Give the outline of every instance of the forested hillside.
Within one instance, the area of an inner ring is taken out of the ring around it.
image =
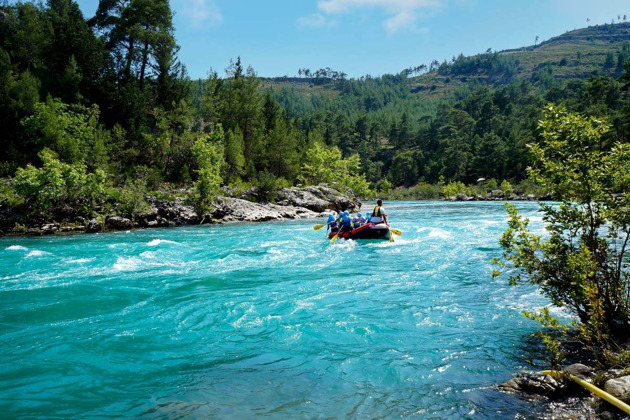
[[[519,180],[524,177],[528,158],[526,145],[538,135],[536,128],[546,102],[557,102],[581,113],[610,117],[614,127],[611,137],[618,140],[627,138],[627,114],[623,110],[626,100],[625,87],[618,80],[630,55],[630,23],[595,26],[570,32],[533,46],[499,52],[488,51],[472,57],[458,56],[447,62],[435,62],[406,69],[398,74],[347,80],[343,73],[326,69],[317,70],[299,69],[299,77],[264,79],[263,86],[290,114],[306,120],[308,125],[319,129],[328,143],[339,146],[346,153],[359,151],[367,177],[373,183],[386,178],[395,185],[409,186],[421,181],[434,183],[441,179],[471,182],[478,177]]]
[[[473,182],[479,177],[522,181],[528,162],[527,145],[538,135],[537,126],[545,103],[562,103],[572,111],[609,118],[613,127],[604,142],[628,139],[629,105],[625,82],[619,80],[630,52],[630,24],[605,25],[574,31],[532,47],[456,58],[449,62],[419,65],[394,75],[350,79],[341,71],[300,69],[296,78],[261,79],[237,57],[223,73],[213,73],[205,80],[191,81],[177,55],[178,48],[168,0],[100,1],[95,16],[86,18],[73,0],[48,0],[45,4],[30,2],[0,5],[0,176],[13,179],[1,189],[41,211],[65,201],[100,202],[119,189],[137,191],[156,190],[166,182],[178,186],[196,185],[195,203],[207,207],[221,185],[262,187],[266,191],[300,183],[336,182],[353,187],[365,196],[371,191],[387,191],[393,186],[411,186],[418,183]]]

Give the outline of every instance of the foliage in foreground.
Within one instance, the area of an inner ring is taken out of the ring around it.
[[[531,147],[535,166],[530,171],[530,179],[552,190],[558,205],[540,204],[547,233],[543,235],[533,233],[528,226],[529,220],[522,217],[513,205],[508,205],[509,226],[499,241],[504,251],[502,265],[508,264],[515,269],[509,279],[510,283],[517,284],[526,279],[538,286],[553,305],[565,308],[575,319],[575,326],[583,343],[595,354],[603,365],[610,365],[614,354],[627,347],[630,337],[630,305],[629,298],[630,276],[625,262],[630,236],[630,145],[617,143],[609,147],[603,146],[600,141],[609,128],[605,121],[568,112],[563,108],[550,105],[544,111],[544,119],[540,124],[541,140]],[[548,312],[539,314],[544,326],[550,327]],[[552,350],[558,343],[550,340]],[[552,328],[557,331],[567,331],[560,328]]]

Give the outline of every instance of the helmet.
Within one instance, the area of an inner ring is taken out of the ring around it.
[[[362,217],[362,215],[363,214],[359,213],[358,212],[357,217]]]

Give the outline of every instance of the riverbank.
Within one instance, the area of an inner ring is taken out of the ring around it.
[[[544,402],[550,418],[568,418],[611,419],[630,419],[630,414],[626,413],[614,406],[597,397],[569,378],[571,375],[597,387],[626,404],[630,404],[630,368],[601,370],[579,363],[575,363],[565,366],[562,372],[568,375],[561,379],[539,372],[522,372],[498,387],[500,391],[510,394],[516,394],[519,398],[536,403]]]
[[[358,211],[362,203],[351,189],[343,188],[337,189],[325,184],[316,186],[283,188],[274,193],[272,202],[264,200],[262,192],[255,187],[242,191],[226,188],[215,200],[210,211],[202,213],[189,203],[192,190],[180,189],[170,189],[151,194],[147,193],[135,197],[131,203],[112,200],[102,204],[93,209],[84,210],[79,206],[64,205],[51,209],[46,216],[29,214],[30,209],[27,203],[11,206],[8,200],[0,201],[0,235],[30,235],[34,236],[76,233],[95,233],[107,231],[203,224],[216,224],[242,221],[247,222],[260,222],[264,221],[322,217],[330,210],[341,210]]]

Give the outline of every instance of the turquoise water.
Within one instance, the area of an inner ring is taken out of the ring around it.
[[[530,416],[538,408],[494,388],[525,366],[528,337],[537,325],[521,316],[520,311],[537,309],[547,302],[531,287],[509,287],[504,279],[492,279],[489,259],[500,255],[497,241],[508,219],[501,203],[386,202],[391,224],[404,232],[393,244],[385,241],[342,241],[330,246],[323,232],[311,229],[320,220],[190,227],[60,237],[0,238],[0,411],[6,416],[197,418],[203,417],[246,418],[261,414],[273,418],[354,417],[513,418],[518,415]],[[535,217],[536,204],[522,202],[518,208]]]

